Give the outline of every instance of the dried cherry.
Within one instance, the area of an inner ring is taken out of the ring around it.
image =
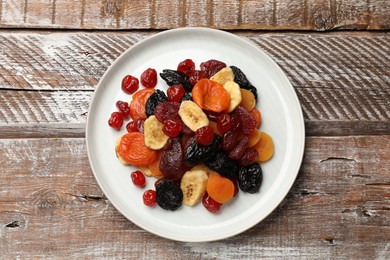
[[[209,126],[205,126],[196,130],[195,134],[196,140],[199,144],[207,146],[212,144],[214,136],[214,129]]]
[[[174,102],[180,102],[185,93],[186,93],[184,87],[180,84],[176,85],[174,85],[169,87],[167,90],[167,96],[169,101]]]
[[[205,208],[210,212],[212,213],[216,213],[220,211],[222,204],[218,202],[217,202],[208,195],[207,192],[206,192],[202,198],[202,203]]]
[[[166,102],[160,103],[156,106],[154,113],[157,119],[162,123],[164,123],[166,119],[180,118],[178,114],[178,112],[180,108],[180,103],[176,102],[168,102],[170,101]]]
[[[141,80],[141,84],[147,88],[153,88],[156,86],[157,82],[157,73],[155,69],[149,68],[148,69],[144,71],[141,75],[140,80]]]
[[[132,94],[134,93],[138,90],[139,86],[139,80],[135,77],[130,75],[126,75],[122,80],[121,88],[124,92],[128,94]]]
[[[146,206],[150,207],[154,207],[156,204],[156,191],[151,189],[147,190],[143,193],[143,201]]]
[[[219,115],[217,119],[217,128],[220,133],[223,134],[230,130],[232,126],[232,121],[230,115],[226,113],[223,113]]]
[[[200,65],[201,71],[203,71],[205,76],[208,78],[212,77],[213,75],[223,68],[227,67],[226,66],[226,64],[220,61],[213,59],[212,59],[205,62],[202,62]]]
[[[258,159],[258,154],[257,150],[256,150],[252,148],[247,148],[243,155],[242,156],[238,161],[240,165],[245,166],[251,165],[251,164],[255,163]]]
[[[186,59],[184,60],[178,64],[177,71],[184,73],[186,76],[190,76],[193,70],[194,72],[195,68],[195,63],[190,59]]]
[[[113,128],[119,131],[123,124],[123,114],[120,112],[113,112],[110,117],[108,121],[108,125]]]
[[[171,118],[164,121],[163,132],[169,137],[177,137],[182,130],[183,124],[181,120],[180,119],[172,118]]]

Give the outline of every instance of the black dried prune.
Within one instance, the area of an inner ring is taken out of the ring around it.
[[[230,179],[236,179],[238,176],[239,167],[236,161],[229,158],[223,151],[219,151],[214,157],[212,160],[209,160],[205,162],[206,166],[222,175],[223,176]]]
[[[186,146],[185,159],[186,164],[192,166],[210,160],[212,160],[214,156],[215,156],[219,149],[219,147],[222,141],[221,137],[215,134],[214,137],[212,144],[207,146],[202,145],[197,142],[196,142],[195,138],[193,138],[190,144]]]
[[[182,205],[183,195],[182,191],[179,184],[175,181],[171,180],[166,180],[164,179],[160,181],[156,187],[156,201],[159,206],[164,209],[167,210],[173,211],[177,209]]]
[[[180,138],[170,138],[167,143],[164,147],[161,153],[161,158],[159,167],[161,171],[166,179],[174,179],[176,180],[181,179],[186,169],[183,162],[184,152],[181,145]]]
[[[190,92],[186,92],[183,96],[181,100],[181,102],[186,101],[187,100],[192,101],[192,93]]]
[[[248,166],[244,166],[240,168],[238,176],[238,179],[239,187],[242,191],[250,193],[255,193],[259,191],[262,181],[263,176],[262,174],[262,170],[259,164],[255,163]]]
[[[247,78],[245,74],[239,68],[235,66],[230,66],[231,70],[232,69],[234,76],[234,80],[240,87],[251,91],[254,95],[256,100],[257,100],[257,89],[251,83]]]
[[[187,76],[183,73],[175,70],[168,69],[165,69],[160,73],[160,77],[166,82],[168,86],[171,86],[181,84],[184,88],[186,92],[190,92],[191,91],[193,86],[192,85],[189,81]]]
[[[146,102],[145,109],[146,114],[148,117],[154,114],[155,109],[158,104],[163,102],[167,102],[168,100],[167,96],[166,95],[163,91],[157,89],[148,99]]]

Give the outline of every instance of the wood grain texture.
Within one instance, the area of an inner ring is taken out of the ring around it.
[[[0,187],[0,251],[4,259],[29,257],[34,258],[83,258],[214,259],[251,259],[284,257],[288,255],[290,259],[388,259],[390,255],[390,195],[389,191],[390,183],[390,136],[356,136],[352,137],[307,137],[305,157],[297,179],[292,189],[279,207],[262,222],[242,234],[223,241],[208,243],[179,243],[160,238],[139,228],[124,218],[109,202],[99,188],[92,174],[86,155],[86,147],[84,138],[56,139],[0,139]]]
[[[104,33],[4,33],[0,33],[0,61],[0,96],[2,107],[0,111],[0,134],[5,137],[65,136],[83,136],[88,107],[94,89],[106,69],[125,50],[153,33],[143,32],[119,33],[112,32]],[[284,71],[298,94],[302,106],[308,135],[388,134],[390,127],[390,33],[333,33],[323,34],[269,33],[265,34],[250,32],[245,32],[238,35],[251,41],[273,58]],[[15,131],[16,124],[21,128]]]
[[[140,1],[120,0],[84,1],[72,0],[47,0],[43,1],[33,0],[24,1],[4,0],[0,2],[0,28],[55,28],[78,29],[166,29],[187,26],[193,26],[210,27],[226,29],[295,30],[313,30],[320,31],[350,29],[357,29],[380,30],[390,28],[390,2],[386,0],[359,0],[355,1],[341,0],[247,0],[206,0],[196,1],[160,0]]]

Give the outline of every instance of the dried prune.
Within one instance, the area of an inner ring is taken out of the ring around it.
[[[187,100],[192,101],[192,93],[190,92],[186,92],[181,99],[181,103],[182,102]]]
[[[160,74],[160,77],[170,86],[181,84],[187,92],[191,91],[193,86],[192,85],[189,81],[187,76],[183,73],[175,70],[168,69],[164,69]]]
[[[255,163],[248,166],[242,166],[239,171],[238,177],[238,181],[240,189],[245,192],[251,193],[255,193],[259,191],[262,181],[263,176],[262,174],[262,170],[259,164]]]
[[[169,102],[164,102],[160,103],[155,107],[154,114],[158,120],[162,123],[163,123],[168,119],[178,119],[180,118],[178,114],[178,112],[180,108],[180,103],[176,102],[171,102],[167,101]]]
[[[247,78],[245,74],[239,68],[235,66],[230,66],[231,70],[232,69],[234,76],[234,80],[240,87],[251,91],[254,95],[256,100],[257,100],[257,89],[251,83]]]
[[[169,101],[166,95],[163,91],[157,89],[148,99],[145,106],[145,110],[146,114],[148,117],[154,114],[156,106],[160,103]]]
[[[220,61],[213,59],[203,62],[200,64],[201,71],[202,70],[207,78],[209,78],[211,77],[223,68],[227,67],[226,66],[226,64]]]
[[[212,160],[209,160],[205,162],[206,166],[222,175],[223,176],[232,179],[236,179],[238,176],[238,172],[239,168],[238,165],[235,160],[233,160],[226,155],[223,151],[219,151],[214,157]]]
[[[159,167],[161,171],[166,179],[172,179],[176,180],[180,179],[183,175],[186,169],[184,163],[183,164],[184,153],[181,145],[180,138],[170,138],[167,143],[164,147],[161,154],[161,158]]]
[[[196,142],[195,138],[191,139],[191,143],[187,146],[185,154],[185,161],[187,165],[193,166],[200,163],[204,162],[208,160],[212,160],[212,159],[218,151],[220,145],[222,141],[221,137],[215,134],[214,133],[214,138],[212,144],[207,146],[202,145],[197,142]]]
[[[165,180],[160,181],[156,187],[156,201],[159,206],[164,209],[172,211],[176,210],[182,205],[183,195],[182,191],[179,184],[176,181],[163,179]]]

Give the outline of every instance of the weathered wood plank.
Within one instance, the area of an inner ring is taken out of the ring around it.
[[[385,0],[361,0],[352,2],[345,0],[265,0],[257,1],[231,0],[227,1],[217,0],[187,1],[169,0],[132,1],[106,0],[102,1],[52,0],[41,1],[35,0],[24,1],[4,0],[0,2],[0,28],[55,28],[78,29],[163,29],[190,26],[211,27],[225,29],[297,30],[326,30],[357,29],[380,30],[390,28],[390,2]]]
[[[0,120],[0,132],[2,136],[9,137],[23,136],[27,137],[55,135],[83,136],[87,109],[94,88],[107,68],[120,54],[140,40],[153,34],[144,32],[120,33],[61,33],[47,34],[23,33],[0,33],[0,56],[0,97],[1,101]],[[388,134],[390,127],[390,39],[390,33],[347,33],[313,34],[279,33],[261,34],[251,33],[237,33],[257,45],[274,59],[285,72],[295,89],[301,102],[308,135]]]
[[[261,223],[240,235],[223,241],[208,243],[179,243],[157,237],[142,230],[127,220],[111,206],[100,190],[89,167],[84,139],[0,139],[0,187],[0,250],[4,258],[32,257],[41,258],[53,257],[62,258],[126,258],[130,256],[138,259],[144,257],[150,258],[231,259],[249,259],[288,257],[292,259],[334,258],[341,259],[387,259],[390,255],[390,189],[390,136],[358,136],[354,137],[325,137],[307,138],[305,155],[301,170],[293,187],[281,205]]]

